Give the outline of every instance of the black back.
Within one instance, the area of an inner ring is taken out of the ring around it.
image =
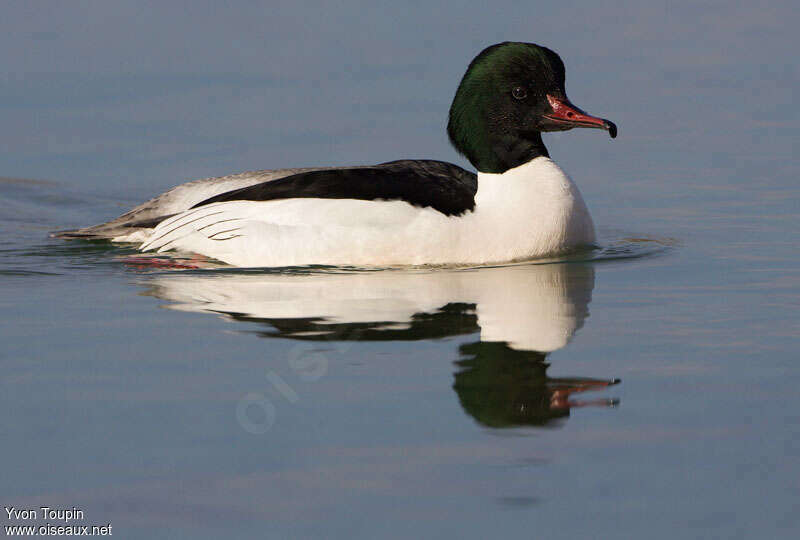
[[[304,172],[216,195],[197,204],[193,208],[217,202],[246,200],[261,201],[296,198],[348,199],[369,200],[401,200],[418,207],[429,207],[448,216],[457,216],[474,209],[475,204],[474,197],[477,191],[477,175],[450,163],[432,160],[400,160],[372,166],[323,169]]]

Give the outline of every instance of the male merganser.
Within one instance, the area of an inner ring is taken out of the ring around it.
[[[506,42],[487,47],[471,62],[460,83],[450,109],[447,131],[452,145],[476,167],[478,175],[449,163],[431,160],[402,160],[370,166],[268,170],[198,180],[180,185],[109,222],[78,230],[55,233],[62,238],[108,239],[118,242],[141,242],[140,251],[191,251],[236,266],[354,265],[365,266],[498,263],[554,255],[595,242],[594,225],[579,191],[569,177],[550,159],[540,133],[581,127],[605,129],[615,138],[616,126],[610,121],[588,115],[570,103],[564,90],[565,74],[564,63],[554,51],[532,43]]]

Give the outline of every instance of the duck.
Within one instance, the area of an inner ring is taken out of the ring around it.
[[[449,111],[447,132],[451,145],[474,166],[476,173],[449,162],[425,159],[405,159],[373,165],[262,170],[192,181],[178,186],[105,223],[84,228],[55,232],[54,236],[66,239],[106,240],[138,244],[138,251],[193,253],[237,267],[276,267],[321,265],[369,267],[435,265],[476,265],[512,262],[555,256],[595,244],[595,226],[579,190],[569,176],[550,158],[541,133],[583,128],[603,129],[615,139],[618,127],[611,121],[588,114],[571,103],[565,92],[565,66],[559,55],[547,47],[527,42],[503,42],[486,47],[471,61],[458,86]]]

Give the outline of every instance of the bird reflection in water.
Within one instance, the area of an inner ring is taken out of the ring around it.
[[[576,401],[571,399],[572,394],[601,389],[619,383],[619,379],[605,380],[585,378],[552,378],[547,375],[546,353],[514,350],[505,343],[491,342],[478,342],[462,345],[459,350],[463,358],[455,363],[462,369],[455,373],[455,381],[453,387],[457,394],[462,408],[480,424],[494,428],[558,425],[557,420],[569,416],[570,408],[586,406],[615,406],[619,402],[615,399],[598,399],[586,401]]]
[[[616,399],[575,400],[572,395],[617,384],[618,379],[554,378],[548,376],[547,354],[565,346],[586,319],[594,283],[594,270],[590,264],[530,264],[478,269],[394,270],[362,272],[228,273],[174,273],[147,278],[148,294],[171,302],[171,309],[217,314],[231,320],[262,324],[257,333],[264,338],[286,338],[305,341],[412,341],[478,334],[478,341],[460,345],[453,386],[463,410],[481,425],[493,428],[558,425],[577,406],[616,406]]]

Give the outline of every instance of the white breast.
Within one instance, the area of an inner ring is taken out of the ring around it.
[[[501,174],[479,173],[475,216],[476,226],[480,228],[480,243],[486,246],[487,261],[519,260],[556,254],[578,246],[590,244],[595,240],[594,224],[577,186],[550,158],[540,157]]]
[[[370,201],[343,199],[292,199],[273,201],[239,201],[216,203],[185,212],[158,225],[140,249],[163,251],[173,249],[195,252],[238,266],[283,266],[317,264],[370,266],[440,264],[478,264],[526,259],[551,255],[594,241],[594,227],[577,187],[549,158],[537,158],[502,174],[479,174],[475,210],[458,217],[449,217],[429,208],[418,208],[401,201]]]

